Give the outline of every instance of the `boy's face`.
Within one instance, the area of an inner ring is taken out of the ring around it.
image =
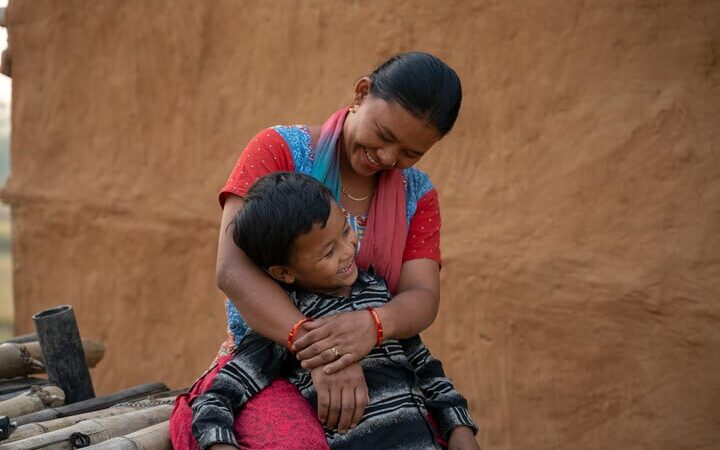
[[[324,293],[330,295],[349,295],[350,288],[357,278],[357,267],[354,261],[355,253],[357,246],[357,235],[349,225],[345,216],[335,201],[331,201],[331,210],[325,227],[321,228],[319,224],[314,224],[310,231],[297,237],[293,246],[290,266],[273,266],[269,268],[269,272],[274,278],[289,284],[295,283],[306,290]]]

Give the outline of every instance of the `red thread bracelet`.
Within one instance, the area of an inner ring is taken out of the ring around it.
[[[379,316],[375,309],[369,306],[367,309],[371,315],[376,326],[377,338],[376,346],[381,346],[383,339],[383,331],[382,324],[380,320]]]
[[[288,336],[287,343],[288,350],[292,345],[294,341],[295,337],[295,336],[300,326],[309,321],[313,319],[306,317],[305,317],[301,319],[292,327],[292,328]]]

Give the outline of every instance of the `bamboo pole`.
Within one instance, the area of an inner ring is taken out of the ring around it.
[[[4,450],[71,450],[96,444],[112,438],[126,435],[161,422],[168,420],[173,409],[172,405],[162,405],[155,407],[131,412],[119,415],[96,419],[85,420],[71,426],[39,435],[11,442],[3,443],[0,447]]]
[[[0,345],[0,379],[8,379],[26,375],[32,373],[42,372],[44,367],[42,362],[33,358],[25,348],[18,344],[5,343]]]
[[[30,334],[17,335],[15,336],[0,342],[0,343],[25,343],[35,341],[38,339],[36,333],[28,333]]]
[[[30,389],[31,386],[36,385],[46,385],[51,383],[46,379],[34,377],[26,377],[24,378],[16,378],[8,380],[0,380],[0,398],[7,395],[7,398],[17,395],[22,391]],[[15,393],[15,395],[11,394]]]
[[[70,305],[62,305],[44,310],[32,316],[41,348],[49,380],[63,389],[67,404],[90,399],[95,397],[91,377],[86,363],[79,332],[73,309]]]
[[[0,402],[0,416],[16,417],[25,415],[39,411],[47,407],[56,407],[61,406],[64,402],[64,394],[62,390],[56,386],[49,385],[47,386],[34,386],[27,392],[16,397]]]
[[[162,383],[154,382],[137,386],[110,394],[103,396],[55,408],[48,408],[38,412],[14,418],[17,426],[35,422],[39,422],[104,409],[112,405],[122,402],[143,398],[149,395],[167,391],[169,389]]]
[[[169,435],[169,421],[165,421],[142,429],[125,436],[113,438],[98,444],[87,447],[87,450],[172,450],[172,446]]]
[[[0,379],[9,379],[36,373],[42,373],[45,371],[44,362],[39,341],[32,341],[21,343],[11,343],[7,342],[0,345]],[[85,363],[91,368],[96,366],[99,361],[103,358],[105,350],[104,344],[100,341],[87,339],[82,339],[82,345],[85,357]]]
[[[103,357],[105,352],[105,347],[102,341],[88,339],[81,339],[81,343],[84,354],[84,358],[85,362],[89,368],[94,368]],[[22,344],[31,356],[32,357],[41,361],[44,362],[42,351],[39,341],[33,341]]]
[[[100,418],[123,414],[137,410],[137,408],[131,407],[114,407],[101,410],[51,420],[43,422],[39,422],[22,425],[13,431],[9,438],[6,442],[10,442],[19,440],[57,430],[76,424],[84,420]]]

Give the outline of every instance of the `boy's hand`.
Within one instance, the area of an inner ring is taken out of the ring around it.
[[[312,369],[323,366],[326,374],[331,374],[349,366],[350,364],[358,362],[368,354],[376,344],[377,334],[375,323],[370,313],[365,310],[342,313],[309,321],[303,324],[302,328],[308,332],[296,340],[292,347],[303,368]],[[337,350],[341,356],[337,361],[333,347]]]
[[[463,426],[457,427],[452,430],[448,441],[448,450],[481,450],[475,439],[473,432],[470,428]]]
[[[214,444],[209,447],[209,450],[237,450],[237,448],[231,445],[225,444]]]
[[[359,422],[369,401],[367,386],[362,368],[359,364],[354,364],[333,374],[326,374],[321,367],[312,370],[311,375],[317,394],[318,419],[329,429],[336,429],[341,433],[347,432],[348,428],[356,426]]]

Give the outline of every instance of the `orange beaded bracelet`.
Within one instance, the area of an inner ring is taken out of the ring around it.
[[[383,339],[383,328],[378,314],[374,308],[368,306],[367,310],[371,315],[375,323],[377,334],[377,339],[376,346],[381,346]]]
[[[292,345],[294,341],[295,337],[295,336],[299,328],[305,323],[312,320],[311,318],[305,317],[301,319],[292,327],[292,328],[288,336],[287,343],[288,350]]]

